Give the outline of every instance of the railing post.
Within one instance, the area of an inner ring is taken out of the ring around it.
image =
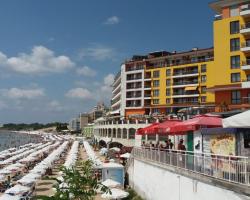
[[[205,154],[203,152],[203,172],[205,175]]]
[[[231,182],[231,157],[229,155],[229,176],[228,179],[229,177],[229,182]]]
[[[245,157],[244,161],[245,160],[244,164],[245,166],[245,171],[244,169],[245,173],[245,184],[248,185],[249,185],[249,177],[247,171],[247,160]]]

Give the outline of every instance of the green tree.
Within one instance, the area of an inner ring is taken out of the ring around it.
[[[52,200],[93,200],[98,190],[104,192],[110,192],[109,188],[108,188],[100,183],[94,175],[93,170],[93,165],[91,161],[85,161],[80,164],[80,165],[79,169],[73,168],[67,169],[64,167],[62,168],[63,176],[62,174],[63,180],[63,182],[57,179],[54,179],[57,181],[56,188],[56,192],[53,197],[40,196],[35,199]]]

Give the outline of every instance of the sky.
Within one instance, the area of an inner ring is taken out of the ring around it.
[[[208,6],[209,0],[172,1],[168,0],[62,0],[58,1],[44,0],[2,0],[0,4],[0,123],[31,123],[36,122],[45,123],[57,121],[66,122],[80,113],[90,111],[96,103],[102,101],[109,105],[111,94],[111,85],[115,75],[119,70],[121,63],[135,54],[145,54],[149,52],[161,50],[174,51],[181,51],[190,50],[194,47],[205,48],[213,46],[213,33],[212,28],[214,13]]]

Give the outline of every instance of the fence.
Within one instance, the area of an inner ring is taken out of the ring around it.
[[[245,185],[250,186],[250,165],[249,158],[245,157],[237,156],[228,156],[212,154],[200,153],[195,153],[190,151],[168,150],[150,149],[142,148],[138,148],[134,147],[132,153],[133,157],[144,160],[157,163],[163,165],[167,165],[172,166],[186,170],[205,175],[215,178],[223,180],[229,182],[237,183]]]

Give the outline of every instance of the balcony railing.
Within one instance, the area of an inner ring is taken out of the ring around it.
[[[141,107],[141,104],[127,104],[126,107]]]
[[[185,85],[194,84],[198,84],[198,81],[183,81],[181,82],[173,82],[173,85]]]
[[[250,41],[246,41],[246,42],[241,43],[241,48],[248,47],[250,47]]]
[[[127,77],[127,79],[128,81],[133,80],[138,80],[142,79],[142,76],[137,76],[139,77]]]
[[[183,75],[196,74],[198,73],[198,70],[192,70],[188,71],[177,71],[173,73],[174,76]]]
[[[249,60],[243,61],[242,62],[242,66],[250,65],[250,58]]]
[[[144,69],[144,67],[142,66],[139,66],[135,67],[128,67],[127,66],[126,71],[135,71]]]
[[[173,95],[199,95],[199,93],[195,92],[174,92]]]
[[[151,97],[151,94],[144,94],[144,97]]]
[[[246,11],[250,10],[250,4],[243,4],[245,5],[241,5],[240,9],[241,13],[242,11]]]
[[[242,25],[241,26],[241,30],[243,29],[247,29],[250,28],[250,22],[248,22]]]
[[[142,96],[140,95],[127,95],[127,98],[140,98]]]
[[[250,186],[250,163],[249,158],[245,157],[237,156],[231,156],[214,154],[204,153],[197,153],[190,151],[169,150],[165,150],[140,148],[135,147],[132,151],[133,158],[142,160],[165,166],[170,166],[178,168],[195,173],[211,177],[225,181],[243,185]]]
[[[198,99],[197,101],[185,100],[187,101],[184,100],[182,101],[175,101],[172,103],[177,104],[199,104],[199,103]]]
[[[136,85],[138,86],[127,86],[127,89],[138,89],[142,87],[141,85]]]

